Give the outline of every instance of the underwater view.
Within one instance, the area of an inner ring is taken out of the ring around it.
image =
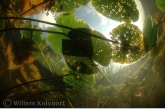
[[[165,0],[0,0],[0,107],[3,108],[51,108],[57,107],[58,108],[161,108],[165,107]]]

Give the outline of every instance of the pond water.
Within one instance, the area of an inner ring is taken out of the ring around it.
[[[124,29],[120,28],[115,34],[121,32],[124,37],[120,37],[120,34],[115,36],[122,39],[115,45],[115,41],[110,43],[111,39],[115,40],[112,34],[113,29],[124,23],[124,20],[122,22],[111,20],[102,14],[97,12],[91,2],[85,3],[89,0],[76,1],[72,0],[61,0],[57,1],[51,0],[51,2],[44,0],[28,0],[24,1],[14,0],[3,0],[0,3],[0,24],[2,25],[0,28],[0,97],[0,107],[15,107],[20,108],[51,107],[58,107],[93,108],[143,108],[156,108],[165,107],[165,56],[164,52],[165,48],[165,32],[164,34],[165,24],[164,22],[165,18],[164,14],[160,11],[156,5],[156,0],[135,0],[139,11],[139,19],[134,24],[140,29],[136,34],[134,26],[126,25]],[[145,35],[146,30],[144,28],[150,29],[150,25],[149,20],[144,21],[149,14],[152,20],[155,20],[159,25],[152,27],[150,32],[154,33],[154,28],[159,29],[155,40],[153,40],[154,35],[151,34],[149,38]],[[121,41],[130,37],[128,45],[122,45]],[[136,37],[139,31],[144,36],[139,39],[133,38]],[[116,4],[120,9],[122,3],[125,3],[120,1]],[[27,9],[34,9],[23,15],[22,15]],[[130,4],[125,4],[124,7],[129,8]],[[140,51],[136,51],[135,46],[140,48]],[[107,3],[103,5],[98,5],[106,8]],[[64,12],[70,11],[71,13],[61,14]],[[120,51],[115,54],[113,51],[117,50]],[[14,18],[18,20],[12,23]],[[45,9],[50,9],[50,11],[45,11]],[[108,40],[108,41],[102,36],[104,35]],[[111,2],[108,6],[112,7]],[[14,17],[12,20],[8,17]],[[42,3],[37,7],[38,3]],[[115,57],[114,55],[121,54]],[[129,35],[131,36],[125,36],[125,34]],[[123,61],[127,62],[125,65]],[[152,45],[151,49],[148,48]],[[123,56],[124,58],[119,58]]]

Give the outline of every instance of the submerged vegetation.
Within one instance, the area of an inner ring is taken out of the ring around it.
[[[165,7],[165,3],[160,0],[155,0],[155,7],[159,9],[161,14],[160,19],[155,19],[154,15],[147,15],[143,27],[142,31],[131,22],[136,22],[139,18],[139,12],[135,0],[67,0],[1,0],[0,3],[0,72],[0,106],[3,107],[165,107],[164,100],[165,102],[165,67],[164,69],[165,61],[165,34],[164,29],[165,15],[164,17]],[[123,23],[109,32],[111,38],[107,39],[103,34],[95,30],[91,29],[89,25],[84,21],[76,18],[74,11],[80,7],[85,6],[90,2],[97,12],[110,19]],[[49,15],[50,13],[59,15],[55,19],[56,23],[52,23],[36,19],[32,19],[34,15],[44,11],[48,12],[45,14]],[[37,105],[33,106],[19,105],[15,105],[12,101],[25,101],[30,102],[45,101],[49,102],[53,101],[62,103],[62,105]],[[120,63],[124,66],[114,73],[112,63]],[[54,26],[43,29],[39,28],[38,23],[48,24]],[[4,104],[5,99],[12,102],[8,102]]]

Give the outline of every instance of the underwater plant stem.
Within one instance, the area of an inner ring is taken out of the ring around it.
[[[36,96],[41,95],[47,93],[56,91],[60,91],[60,89],[51,88],[53,89],[51,89],[39,92],[33,94],[28,97],[27,96],[25,100],[28,100],[29,98],[38,97]]]
[[[9,91],[22,86],[23,85],[31,84],[32,83],[42,81],[49,80],[62,77],[72,75],[74,75],[70,73],[70,74],[63,75],[54,77],[47,78],[35,80],[24,83],[14,86],[8,89],[3,91],[3,92],[0,93],[0,96]]]
[[[99,108],[99,107],[100,95],[97,102],[97,108]]]
[[[41,53],[41,55],[44,59],[49,69],[53,76],[54,76],[53,72],[49,64],[44,55],[42,51],[41,51],[40,55]]]
[[[24,86],[21,87],[27,92],[30,91]],[[18,80],[20,79],[17,79],[15,80],[17,84],[21,84],[22,83]]]
[[[160,22],[159,21],[158,26],[164,22],[165,22],[165,20],[164,20]]]
[[[165,88],[165,85],[164,85],[162,93],[162,97],[163,96]]]
[[[165,23],[165,20],[162,21],[158,23],[158,24],[153,27],[153,29],[157,27],[163,23],[164,21]]]
[[[103,74],[97,66],[95,66],[96,68],[99,72],[109,83],[118,93],[121,97],[125,100],[133,107],[133,105],[122,95],[119,91],[108,78]],[[95,62],[93,61],[92,59],[93,63]]]
[[[132,107],[133,105],[133,89],[131,87],[132,99]]]
[[[12,11],[12,9],[0,1],[0,4],[4,7],[11,11]]]
[[[6,8],[3,6],[4,11],[8,22],[9,26],[12,36],[13,42],[15,46],[15,54],[16,52],[15,56],[15,58],[17,54],[18,60],[18,61],[22,63],[22,60],[20,55],[19,52],[18,46],[16,42],[15,36],[13,31],[12,26],[7,14]],[[27,70],[29,73],[29,69],[27,67],[27,65],[26,67],[23,63],[23,65]]]
[[[69,104],[71,108],[74,108],[70,100],[67,96],[65,92],[59,84],[59,83],[56,79],[55,77],[55,80],[61,90],[62,93],[65,97]]]
[[[0,3],[0,4],[8,9],[13,12],[16,16],[21,17],[22,16],[33,9],[34,9],[39,6],[47,2],[52,1],[50,0],[45,0],[39,4],[34,6],[26,11],[20,15],[19,15],[12,9],[1,2]],[[15,19],[15,20],[10,23],[12,24],[18,19]],[[1,34],[3,34],[2,32]]]
[[[160,23],[162,18],[165,14],[165,13],[163,13],[160,18],[158,22],[159,23]]]
[[[9,18],[8,18],[6,10],[4,6],[3,5],[3,9],[4,9],[7,20],[7,21],[9,25],[12,36],[14,44],[16,44],[16,41],[13,30],[12,29],[12,28]],[[17,49],[17,46],[16,47]]]
[[[79,30],[73,28],[58,24],[48,22],[40,20],[26,18],[12,17],[7,17],[10,19],[19,19],[32,21],[44,23],[55,26],[67,29],[76,31],[86,35],[89,35],[93,37],[101,39],[107,41],[111,42],[115,44],[119,44],[125,46],[131,47],[132,48],[132,46],[131,46],[127,44],[120,43],[116,41],[112,40],[102,37],[92,34]],[[0,17],[0,19],[6,19],[6,17]],[[2,30],[0,31],[2,31],[6,30],[4,29]],[[135,47],[133,47],[133,48],[137,48]],[[19,29],[21,29],[20,27]],[[18,30],[17,28],[16,30]]]
[[[165,14],[165,13],[163,13],[160,18],[157,25],[156,25],[152,28],[152,32],[153,32],[154,27],[155,28],[159,28],[157,27],[162,24],[164,21],[165,23],[165,20],[161,21],[162,18]],[[152,45],[155,45],[156,41],[155,43]],[[151,33],[151,34],[152,34],[152,33]]]
[[[62,88],[59,83],[56,79],[55,77],[55,80],[61,90],[61,91],[67,100],[71,108],[73,108],[73,106],[71,102]],[[50,71],[53,76],[54,77],[56,76],[54,75],[52,70],[49,64],[44,55],[42,51],[41,50],[41,54],[45,61]]]
[[[115,41],[105,38],[92,34],[85,32],[84,32],[80,30],[75,29],[73,28],[58,24],[48,22],[40,20],[26,18],[12,17],[7,17],[10,19],[19,19],[32,21],[44,23],[55,26],[67,29],[76,31],[81,33],[95,37],[103,40],[111,42],[117,44],[122,44],[123,46],[123,44],[116,41]],[[6,19],[6,17],[0,17],[0,19]],[[125,43],[124,45],[126,45]],[[129,44],[128,46],[130,46]]]
[[[50,31],[38,29],[24,28],[12,28],[10,29],[1,29],[0,32],[4,31],[15,30],[25,30],[34,31],[45,32],[50,33],[61,34],[65,35],[63,34],[65,33],[61,32]]]
[[[11,30],[12,37],[15,47],[15,51],[18,57],[18,59],[21,63],[21,58],[19,52],[18,53],[18,48],[15,37],[14,33],[12,29],[11,23],[7,15],[7,12],[4,6],[3,7],[3,8],[5,12],[6,17],[9,25],[9,27]]]
[[[104,103],[101,108],[105,108],[104,107],[108,102],[111,98],[112,100],[112,97],[115,95],[113,94],[112,96],[107,98],[107,99]]]

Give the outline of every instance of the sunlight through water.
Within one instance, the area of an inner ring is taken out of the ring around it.
[[[87,5],[79,8],[75,11],[75,15],[76,15],[78,19],[83,19],[90,27],[91,28],[100,32],[108,39],[110,39],[110,34],[109,36],[110,31],[111,31],[116,27],[122,23],[124,22],[120,22],[112,20],[108,18],[97,12],[91,4],[90,1]],[[138,26],[141,31],[142,31],[143,27],[144,18],[145,16],[144,17],[144,12],[141,2],[139,0],[135,0],[139,11],[139,20],[137,22],[133,22],[133,24]],[[47,21],[53,23],[55,23],[54,15],[52,15],[49,11],[49,15],[47,16],[46,17],[46,12],[42,12],[42,13],[37,14],[39,15],[34,15],[34,18],[36,18],[40,20]],[[116,63],[112,61],[110,62],[114,64],[112,65],[115,66],[117,68],[124,67],[128,65],[131,65],[129,64],[124,64]],[[48,27],[52,27],[52,25],[49,25],[40,23],[38,24],[40,28],[45,29]]]

